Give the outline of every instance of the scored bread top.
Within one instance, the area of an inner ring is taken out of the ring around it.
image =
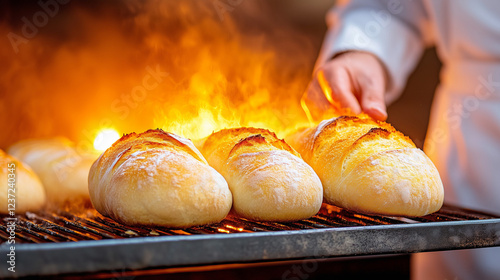
[[[290,221],[304,219],[316,214],[321,206],[323,195],[323,191],[320,180],[311,167],[304,162],[299,154],[283,140],[277,138],[275,134],[264,129],[245,128],[222,131],[210,140],[216,139],[221,148],[216,148],[206,160],[224,176],[233,195],[233,208],[235,213],[246,218],[265,221]]]
[[[322,121],[318,126],[299,131],[287,138],[295,149],[301,153],[303,159],[314,168],[318,174],[330,174],[327,176],[333,180],[330,184],[337,184],[342,177],[346,176],[365,160],[372,155],[386,151],[409,148],[415,148],[414,143],[407,137],[398,131],[388,123],[377,121],[367,117],[345,116]]]
[[[242,139],[233,147],[229,153],[228,158],[232,157],[233,155],[242,154],[249,150],[252,152],[268,151],[275,150],[285,150],[298,157],[301,158],[300,154],[296,151],[283,140],[279,139],[267,138],[259,134],[255,134]]]
[[[350,158],[351,153],[359,151],[359,147],[364,146],[364,142],[369,142],[374,145],[368,149],[372,152],[379,152],[384,150],[411,147],[415,147],[414,143],[408,138],[389,124],[384,122],[376,121],[370,118],[361,118],[353,116],[344,116],[322,122],[311,135],[312,145],[309,150],[311,154],[314,154],[314,158],[309,158],[308,161],[314,161],[321,157],[327,150],[335,149],[337,155],[343,155],[342,162],[346,159]],[[379,142],[373,139],[385,139],[385,141]],[[366,155],[371,154],[367,152],[362,153]]]
[[[177,148],[190,154],[197,159],[201,161],[206,163],[206,161],[200,153],[194,146],[190,140],[183,138],[171,133],[166,132],[160,129],[156,129],[154,130],[150,129],[142,133],[136,134],[137,133],[132,133],[125,135],[113,144],[114,149],[119,151],[126,149],[130,149],[132,153],[136,150],[141,150],[141,147],[144,146],[152,145],[152,148],[161,147],[176,146]],[[105,153],[109,151],[113,149],[108,149]]]
[[[324,121],[318,125],[314,134],[313,143],[314,147],[319,146],[321,141],[327,140],[328,141],[349,138],[354,138],[359,135],[358,138],[369,131],[370,129],[375,127],[382,128],[390,132],[397,132],[390,124],[383,122],[376,121],[370,118],[360,118],[353,116],[343,116],[333,119]]]
[[[249,136],[259,134],[266,138],[278,140],[277,136],[272,132],[268,130],[264,129],[249,127],[244,127],[240,128],[236,128],[224,129],[217,132],[212,133],[205,141],[202,148],[204,156],[211,155],[215,151],[219,149],[224,144],[225,147],[230,145],[231,149],[227,149],[227,155],[232,148],[232,147],[242,139]]]
[[[318,126],[298,132],[288,137],[292,142],[292,146],[300,151],[305,161],[311,165],[318,175],[324,187],[324,197],[326,202],[352,210],[361,212],[397,216],[422,216],[436,211],[441,207],[443,200],[443,186],[438,172],[430,159],[407,137],[387,123],[376,121],[367,117],[344,116],[321,122]]]
[[[96,163],[105,168],[99,168],[100,172],[109,173],[116,169],[130,157],[135,155],[138,153],[146,153],[150,150],[170,150],[174,149],[179,152],[184,152],[192,156],[201,162],[208,164],[204,157],[201,154],[194,146],[190,140],[178,136],[159,129],[151,130],[151,129],[140,134],[132,133],[125,135],[118,140],[100,156]]]
[[[409,148],[415,148],[415,146],[407,137],[396,131],[391,132],[385,129],[376,127],[377,128],[372,128],[365,134],[356,140],[347,150],[344,155],[342,162],[342,176],[347,175],[370,155],[386,151]]]
[[[93,206],[102,214],[126,224],[159,225],[173,227],[185,227],[222,221],[231,208],[232,197],[226,182],[223,177],[211,167],[190,140],[157,129],[147,131],[139,134],[133,133],[123,136],[108,149],[100,157],[93,165],[89,173],[89,192]]]
[[[223,166],[228,158],[230,153],[234,146],[244,138],[254,135],[260,135],[271,141],[275,141],[279,140],[276,135],[276,134],[266,129],[255,128],[251,127],[244,127],[242,128],[237,128],[225,129],[212,133],[205,141],[201,150],[201,151],[211,166],[221,173],[223,172]]]

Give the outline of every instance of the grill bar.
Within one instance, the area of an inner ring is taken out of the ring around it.
[[[181,229],[174,229],[151,227],[125,226],[101,215],[91,208],[74,214],[63,210],[52,212],[48,211],[17,216],[18,220],[16,231],[17,242],[27,243],[65,242],[87,240],[116,239],[137,237],[160,236],[222,234],[285,231],[363,226],[410,224],[437,222],[482,220],[487,219],[495,219],[495,216],[471,210],[463,209],[451,206],[445,206],[438,212],[427,216],[401,219],[397,218],[355,213],[333,206],[325,204],[317,215],[309,219],[296,222],[281,223],[277,222],[260,222],[237,217],[231,215],[219,224]],[[7,241],[9,236],[5,225],[0,225],[0,240]]]
[[[386,217],[356,213],[325,204],[317,215],[305,220],[294,222],[258,222],[230,215],[220,223],[183,229],[176,229],[157,227],[125,226],[99,214],[92,208],[46,211],[17,216],[16,233],[16,253],[19,265],[15,276],[48,275],[67,273],[82,273],[117,270],[202,265],[212,264],[301,258],[346,256],[412,252],[500,246],[500,218],[493,215],[446,205],[438,212],[424,217],[414,218]],[[0,224],[1,254],[9,248],[5,242],[10,237],[5,223]],[[10,276],[5,269],[0,271],[0,277]]]

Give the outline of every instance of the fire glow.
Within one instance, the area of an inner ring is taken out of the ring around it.
[[[60,6],[57,14],[26,43],[19,45],[15,56],[11,47],[0,48],[0,60],[5,64],[4,91],[15,93],[6,96],[0,107],[5,113],[17,117],[1,122],[9,133],[1,141],[0,146],[7,146],[18,139],[61,135],[78,142],[87,138],[84,131],[93,131],[100,127],[110,127],[125,133],[144,131],[153,128],[159,128],[194,140],[205,137],[214,131],[229,127],[250,126],[272,129],[282,138],[292,130],[309,122],[300,104],[300,98],[309,81],[316,53],[310,43],[290,27],[276,22],[271,14],[266,14],[252,1],[244,1],[233,11],[225,11],[223,20],[211,1],[152,1],[101,2],[97,3],[73,2]],[[16,23],[0,22],[0,32],[22,34],[23,21]],[[94,148],[101,151],[117,139],[115,134],[106,137],[102,144],[94,141]],[[20,13],[19,18],[32,16]],[[18,14],[12,16],[14,22]]]
[[[116,141],[120,138],[119,134],[116,130],[112,129],[104,129],[99,132],[94,141],[94,148],[98,151],[104,151],[110,147]]]

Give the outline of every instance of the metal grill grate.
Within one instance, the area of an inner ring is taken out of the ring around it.
[[[313,258],[406,253],[428,251],[500,246],[500,218],[480,212],[445,205],[439,212],[424,217],[410,218],[386,217],[356,213],[325,204],[317,215],[306,220],[287,223],[261,222],[230,216],[218,224],[180,229],[157,227],[135,227],[125,226],[101,215],[90,206],[44,211],[16,216],[16,277],[39,275],[56,275],[128,270],[147,270],[157,268],[190,267],[203,265]],[[8,236],[6,222],[0,225],[0,254],[11,249],[6,242]],[[10,271],[0,269],[0,277],[11,277]],[[3,216],[4,222],[9,217]]]
[[[466,221],[498,218],[491,215],[470,210],[449,206],[445,206],[438,212],[427,216],[415,218],[408,218],[386,217],[355,213],[333,206],[324,204],[319,213],[313,217],[303,221],[285,223],[253,221],[231,215],[220,223],[204,226],[194,227],[183,229],[175,229],[156,227],[133,227],[123,225],[101,215],[91,207],[69,210],[44,211],[22,215],[17,215],[16,236],[16,242],[25,243],[39,243],[128,238],[154,236],[224,234],[279,231],[287,231],[362,226],[407,224],[452,221]],[[9,235],[5,223],[0,225],[0,237],[3,242],[7,240]]]

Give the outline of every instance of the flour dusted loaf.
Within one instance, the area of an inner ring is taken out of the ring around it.
[[[35,211],[40,209],[46,202],[46,196],[42,184],[39,179],[29,166],[25,165],[14,157],[7,155],[4,151],[0,150],[0,214],[9,214],[8,208],[13,209],[14,213],[19,214],[29,211]]]
[[[90,168],[97,156],[89,153],[81,153],[77,151],[72,142],[64,138],[52,138],[50,139],[30,139],[17,142],[8,149],[8,153],[14,156],[31,167],[40,179],[46,191],[48,201],[57,204],[85,200],[89,199],[87,178]]]
[[[238,215],[255,220],[268,221],[291,221],[309,218],[317,213],[321,207],[323,190],[319,179],[310,166],[303,161],[298,153],[282,140],[278,139],[275,134],[265,129],[247,128],[224,129],[211,135],[202,143],[201,150],[209,163],[226,178],[233,196],[233,208]]]
[[[367,117],[343,116],[321,122],[318,126],[301,130],[285,139],[302,155],[305,161],[311,165],[321,179],[324,189],[324,197],[327,202],[348,209],[361,212],[397,216],[422,216],[435,212],[441,208],[443,201],[443,186],[438,171],[428,157],[408,138],[385,122],[379,122]]]
[[[139,134],[134,133],[125,135],[104,152],[92,166],[89,175],[89,190],[92,204],[100,213],[123,223],[131,225],[154,225],[172,227],[186,227],[219,222],[227,215],[231,208],[232,197],[227,184],[223,177],[211,167],[190,140],[159,130],[149,130]]]

